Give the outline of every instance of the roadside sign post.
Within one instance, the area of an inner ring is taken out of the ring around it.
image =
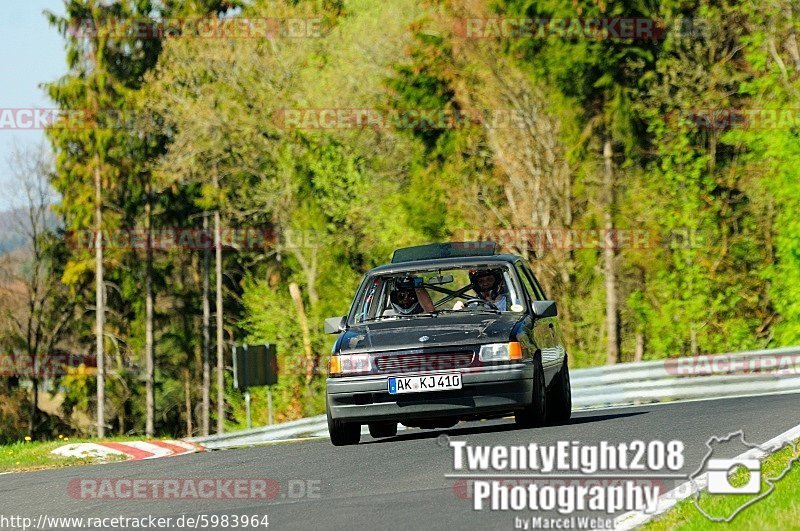
[[[247,429],[252,429],[251,407],[251,398],[250,394],[249,389],[244,392],[247,423]]]
[[[268,425],[272,425],[274,421],[273,420],[272,396],[271,391],[271,387],[268,386],[267,389],[268,411]]]
[[[250,387],[261,386],[267,386],[268,422],[271,426],[273,422],[271,387],[278,382],[278,370],[276,346],[268,343],[259,345],[234,345],[233,352],[234,374],[234,387],[243,390],[244,394],[247,423],[247,428],[252,429],[251,402]]]

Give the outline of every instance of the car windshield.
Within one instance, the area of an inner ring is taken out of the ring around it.
[[[427,270],[416,270],[368,277],[356,299],[355,323],[392,319],[408,319],[457,312],[489,313],[520,312],[525,310],[520,290],[511,269],[505,264]]]

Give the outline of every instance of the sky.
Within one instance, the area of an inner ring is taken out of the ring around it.
[[[53,108],[54,104],[40,87],[40,83],[56,80],[66,72],[66,58],[63,40],[55,28],[50,27],[43,13],[44,9],[60,14],[64,12],[62,0],[12,0],[3,4],[3,15],[0,19],[0,48],[3,52],[3,66],[0,70],[0,110],[9,109]],[[0,196],[0,211],[22,204],[18,191],[8,187],[8,159],[14,146],[36,145],[44,140],[44,130],[31,130],[9,129],[0,127],[0,182],[2,189]]]

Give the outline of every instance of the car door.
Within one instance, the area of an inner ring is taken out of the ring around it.
[[[538,349],[542,354],[542,359],[543,367],[545,364],[545,357],[553,346],[553,338],[551,330],[547,326],[546,320],[540,318],[536,318],[533,309],[533,301],[539,300],[534,287],[524,270],[521,261],[517,261],[514,265],[524,293],[525,303],[527,306],[531,321],[529,333],[531,345],[534,349]]]
[[[564,355],[565,351],[563,336],[558,317],[554,317],[551,322],[553,325],[554,334],[556,342],[556,345]],[[548,300],[546,295],[538,280],[530,269],[527,264],[523,263],[523,268],[533,282],[533,286],[541,300]]]
[[[542,363],[548,383],[562,365],[565,352],[562,335],[557,316],[549,317],[534,317],[534,332],[537,338],[541,338]],[[548,299],[535,276],[525,262],[519,261],[519,267],[526,289],[530,289],[534,300],[543,301]]]

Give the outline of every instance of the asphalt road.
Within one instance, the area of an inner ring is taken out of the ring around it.
[[[157,515],[177,518],[183,515],[268,515],[269,529],[512,529],[515,516],[531,517],[531,512],[498,512],[472,510],[472,499],[465,494],[464,482],[444,476],[453,473],[453,450],[447,446],[441,434],[476,445],[526,445],[578,440],[584,443],[606,441],[614,443],[635,440],[681,440],[685,443],[686,475],[695,470],[707,452],[705,443],[711,436],[723,436],[741,428],[750,443],[762,443],[800,423],[797,394],[704,401],[613,409],[575,414],[569,425],[521,430],[508,420],[460,424],[449,430],[401,432],[397,437],[378,441],[363,435],[360,446],[334,448],[327,439],[322,439],[195,454],[180,457],[6,475],[0,476],[0,516],[68,516],[100,517]],[[110,500],[87,500],[75,495],[75,480],[95,478],[163,479],[206,478],[271,478],[281,488],[272,500],[166,500],[162,499]],[[741,453],[730,448],[731,455]]]

